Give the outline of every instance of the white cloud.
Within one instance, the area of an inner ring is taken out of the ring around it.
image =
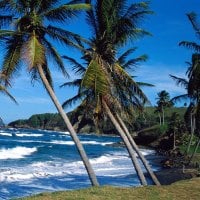
[[[21,97],[17,98],[17,101],[20,103],[36,104],[47,104],[51,103],[50,99],[46,98],[34,97],[26,97],[24,98]]]
[[[184,67],[180,66],[169,66],[161,64],[158,64],[154,65],[143,65],[133,74],[137,76],[136,80],[139,81],[150,83],[155,85],[155,87],[151,87],[151,88],[144,87],[143,90],[145,93],[149,98],[152,103],[155,103],[155,99],[157,95],[157,93],[161,91],[161,90],[165,90],[169,93],[171,97],[185,93],[185,92],[184,88],[178,87],[169,75],[170,74],[174,75],[178,77],[186,77],[185,75],[185,71]]]

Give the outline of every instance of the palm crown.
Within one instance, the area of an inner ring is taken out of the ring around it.
[[[67,73],[61,58],[58,52],[52,44],[52,39],[63,43],[66,45],[73,45],[73,39],[79,40],[79,36],[69,31],[64,30],[56,26],[50,25],[50,22],[63,23],[76,15],[80,8],[89,8],[89,5],[83,4],[82,3],[76,4],[78,1],[72,1],[68,3],[60,5],[58,0],[42,1],[36,0],[18,0],[14,1],[8,0],[2,0],[0,3],[0,9],[1,13],[0,20],[0,25],[2,25],[2,29],[5,27],[10,29],[0,30],[0,40],[3,40],[5,45],[5,56],[3,62],[2,73],[6,76],[8,81],[12,78],[15,73],[19,70],[22,62],[24,61],[28,62],[29,69],[31,72],[33,80],[38,78],[36,67],[38,64],[42,65],[44,71],[50,83],[52,83],[50,72],[47,65],[49,58],[53,59],[60,70],[66,75]],[[10,15],[7,15],[8,11]]]
[[[125,70],[132,64],[133,60],[122,67],[124,59],[132,50],[127,51],[118,61],[116,54],[118,49],[130,40],[148,33],[142,29],[138,28],[138,24],[145,15],[151,13],[148,8],[148,3],[132,3],[131,5],[127,5],[127,1],[106,0],[102,1],[97,1],[93,9],[87,11],[87,20],[95,36],[90,39],[90,47],[86,52],[86,56],[83,57],[89,62],[86,72],[84,73],[81,85],[81,90],[88,89],[92,89],[96,97],[97,106],[96,111],[101,110],[102,106],[102,97],[111,107],[115,106],[119,110],[121,106],[125,109],[128,108],[135,103],[135,105],[141,105],[141,100],[145,102],[148,100],[136,83]],[[134,60],[135,64],[136,60]]]

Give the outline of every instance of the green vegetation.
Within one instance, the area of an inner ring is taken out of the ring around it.
[[[65,131],[67,129],[62,119],[59,114],[55,113],[43,113],[45,114],[40,114],[32,115],[29,119],[23,120],[17,120],[10,123],[8,125],[12,127],[25,128],[37,128],[42,129],[61,130]],[[69,113],[68,114],[70,120],[77,131],[78,132],[84,133],[88,133],[95,132],[95,125],[92,119],[92,113],[86,112],[88,113],[85,113],[81,106],[80,106],[73,111]],[[153,127],[152,128],[156,127],[160,127],[157,125],[159,121],[158,116],[154,112],[156,108],[154,107],[146,107],[145,110],[145,114],[143,115],[138,115],[138,116],[133,124],[127,124],[131,132],[139,131],[139,130],[143,129],[150,130],[145,128]],[[102,124],[99,124],[100,129],[99,133],[108,134],[113,134],[117,132],[114,129],[112,124],[107,121],[105,120],[100,123]],[[174,108],[166,109],[165,114],[166,122],[168,122],[172,113],[175,112],[179,113],[182,119],[183,119],[186,108],[182,107],[183,108],[179,108],[173,107]],[[88,115],[83,115],[84,113],[87,114]]]
[[[62,192],[46,193],[41,194],[31,197],[23,198],[18,200],[65,200],[63,199],[70,200],[78,200],[76,199],[85,200],[190,200],[188,199],[195,200],[200,200],[200,178],[199,178],[189,180],[177,182],[171,185],[167,186],[158,186],[160,187],[153,186],[149,186],[133,188],[123,188],[106,186],[104,187],[95,187],[86,189],[71,191]]]

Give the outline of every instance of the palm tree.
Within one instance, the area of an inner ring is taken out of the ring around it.
[[[173,150],[177,149],[176,148],[176,139],[177,141],[176,135],[181,132],[181,130],[182,122],[181,122],[179,114],[177,112],[173,112],[170,118],[169,128],[170,130],[173,134]]]
[[[157,114],[158,114],[159,119],[159,123],[161,126],[162,122],[161,115],[162,111],[161,113],[161,109],[158,105],[157,107],[156,105],[154,113]]]
[[[78,35],[60,28],[57,26],[49,25],[57,22],[54,24],[64,23],[68,20],[77,15],[78,12],[82,9],[87,9],[91,7],[87,4],[80,3],[76,4],[77,0],[62,4],[57,0],[25,0],[27,1],[21,0],[0,0],[0,10],[1,14],[0,21],[4,28],[6,23],[13,26],[5,26],[8,29],[0,30],[0,39],[5,46],[5,54],[2,66],[2,74],[6,77],[5,84],[9,82],[24,63],[26,63],[31,74],[33,80],[36,80],[40,78],[55,106],[62,117],[70,133],[72,138],[75,143],[81,157],[88,173],[91,183],[95,186],[99,185],[91,165],[83,147],[79,140],[76,133],[67,116],[54,93],[52,80],[50,70],[48,66],[49,56],[52,59],[64,75],[68,75],[64,67],[63,62],[58,52],[49,39],[52,39],[60,42],[66,45],[74,45],[74,40],[79,40],[80,38]],[[6,13],[12,13],[8,16]]]
[[[195,117],[198,125],[196,126],[198,126],[197,130],[200,130],[200,127],[198,122],[200,117],[197,113],[200,113],[200,111],[197,109],[200,109],[200,67],[200,45],[195,42],[187,41],[183,41],[178,44],[181,46],[183,46],[189,49],[191,49],[196,53],[193,53],[192,58],[192,64],[190,69],[189,70],[188,78],[189,76],[188,90],[188,94],[196,99],[196,108],[197,108],[195,113],[196,113]],[[193,12],[189,13],[188,12],[187,16],[193,28],[198,39],[199,39],[200,35],[200,26],[197,20],[197,15]]]
[[[161,111],[162,115],[162,123],[165,124],[165,108],[170,107],[172,106],[172,102],[170,101],[170,97],[168,92],[164,90],[163,90],[156,95],[158,95],[157,100],[158,100],[157,103],[158,106],[160,111]]]
[[[190,100],[190,103],[185,114],[185,120],[188,127],[190,127],[190,138],[187,146],[186,153],[187,154],[189,153],[190,149],[194,134],[195,130],[195,120],[196,122],[195,116],[196,108],[195,110],[196,98],[194,95],[190,95],[191,92],[189,90],[189,82],[187,79],[179,77],[172,75],[169,76],[176,82],[176,85],[183,87],[186,91],[186,93],[184,94],[179,95],[172,98],[171,101],[174,103],[178,102],[176,101]],[[190,66],[186,73],[186,75],[188,75],[191,68]],[[191,123],[187,123],[187,120],[191,121],[189,122]],[[192,66],[191,63],[187,63],[191,66]],[[191,89],[191,86],[190,87]],[[190,117],[187,117],[188,116]]]
[[[110,111],[106,104],[105,107],[112,121],[112,122],[116,124],[115,126],[122,135],[122,131],[125,132],[126,136],[127,136],[128,140],[123,136],[125,141],[130,143],[133,148],[139,156],[145,167],[155,183],[155,184],[159,185],[160,184],[156,177],[155,176],[148,163],[144,157],[139,150],[139,149],[130,134],[126,126],[119,115],[119,114],[115,113],[115,118],[113,115]],[[63,105],[65,108],[73,103],[75,103],[82,100],[81,104],[83,109],[85,109],[85,113],[89,113],[92,109],[91,108],[95,106],[94,104],[94,100],[95,96],[94,92],[89,89],[86,90],[83,90],[73,97],[64,102]],[[84,74],[86,70],[83,65],[82,65],[75,60],[66,56],[63,57],[68,60],[73,66],[74,71],[79,74],[84,75]],[[125,57],[124,57],[124,61],[122,64],[120,61],[121,59],[118,59],[118,63],[124,68],[128,67],[129,66],[129,68],[135,66],[136,63],[137,65],[137,61],[141,61],[144,56],[140,56],[140,57],[126,61]],[[70,86],[75,86],[80,88],[80,84],[82,83],[82,79],[77,79],[71,82],[64,83],[61,87]],[[154,85],[150,84],[138,82],[137,84],[141,85],[142,86],[152,86]],[[122,55],[125,56],[126,51],[119,57],[122,58]],[[136,159],[134,156],[133,160],[137,163]],[[124,110],[123,112],[125,116],[126,116]],[[139,167],[136,163],[138,169],[139,171]],[[131,62],[134,60],[136,62]],[[131,64],[130,67],[128,64]],[[103,108],[103,112],[104,114],[104,110]],[[120,124],[121,126],[117,125]]]
[[[145,178],[137,162],[130,142],[123,127],[124,124],[121,123],[120,116],[115,113],[119,112],[124,114],[129,113],[133,113],[136,107],[141,109],[144,103],[147,102],[147,98],[143,93],[138,85],[129,75],[125,70],[138,61],[146,59],[146,55],[138,59],[133,59],[129,62],[124,62],[124,60],[130,52],[134,51],[134,49],[128,50],[117,59],[116,56],[117,48],[127,42],[129,38],[135,38],[147,34],[146,31],[137,28],[137,25],[140,19],[144,17],[144,15],[151,13],[148,9],[148,3],[137,3],[133,4],[129,7],[125,6],[126,1],[118,1],[114,0],[110,1],[105,0],[103,1],[97,1],[94,10],[87,11],[87,19],[93,31],[93,37],[90,41],[90,48],[86,50],[82,50],[84,54],[83,58],[88,62],[88,66],[83,75],[82,80],[78,80],[74,82],[75,84],[79,83],[80,84],[79,94],[74,98],[67,101],[68,103],[78,99],[81,95],[85,95],[88,97],[82,102],[87,102],[89,93],[93,98],[93,106],[96,101],[94,112],[97,119],[102,113],[109,116],[109,117],[125,143],[133,163],[140,178],[142,184],[146,184]],[[84,72],[83,67],[76,63],[75,66],[79,68],[78,72]]]

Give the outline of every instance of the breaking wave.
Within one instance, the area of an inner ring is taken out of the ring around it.
[[[30,155],[38,150],[36,149],[38,148],[32,147],[34,148],[21,147],[19,146],[14,148],[10,148],[4,149],[6,148],[0,149],[0,159],[20,159],[25,157],[26,156]]]

